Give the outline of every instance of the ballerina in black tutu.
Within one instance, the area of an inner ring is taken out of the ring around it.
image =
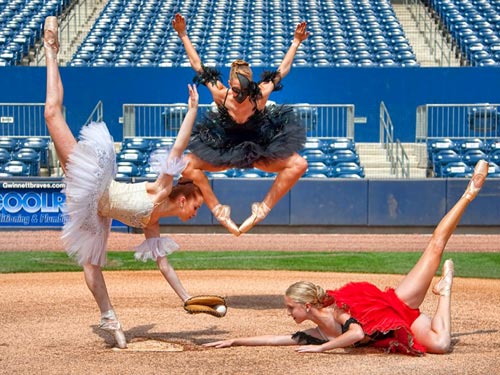
[[[280,80],[289,73],[295,55],[300,43],[309,36],[305,21],[297,25],[292,43],[276,72],[265,72],[259,82],[254,82],[251,69],[248,63],[242,60],[235,60],[232,64],[228,83],[230,87],[226,87],[221,81],[220,74],[216,69],[205,67],[187,35],[185,18],[177,13],[172,24],[183,43],[192,67],[197,72],[196,83],[204,84],[209,89],[218,108],[216,112],[209,113],[195,128],[190,143],[190,161],[183,173],[185,177],[190,178],[199,186],[203,194],[205,202],[219,222],[232,233],[237,236],[248,231],[257,223],[263,220],[274,206],[294,185],[307,169],[307,161],[296,152],[303,148],[306,138],[306,130],[298,117],[290,106],[265,106],[271,92],[281,89]],[[277,173],[276,179],[263,201],[252,205],[252,215],[243,222],[239,228],[230,218],[230,207],[220,204],[212,190],[204,171],[214,172],[235,168],[257,168],[266,172]]]

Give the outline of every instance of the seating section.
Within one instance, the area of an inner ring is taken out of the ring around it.
[[[494,139],[482,140],[477,138],[463,139],[438,138],[427,140],[428,159],[435,177],[471,177],[475,164],[480,160],[487,160],[489,163],[489,177],[500,177],[500,139]]]
[[[431,0],[430,3],[440,17],[449,32],[462,53],[470,64],[476,66],[500,66],[500,3],[495,0]]]
[[[354,141],[346,138],[309,138],[301,154],[308,162],[309,167],[304,176],[311,178],[364,178],[364,169],[360,164]],[[136,137],[124,139],[117,155],[117,178],[124,178],[136,177],[148,179],[155,179],[158,175],[151,170],[150,157],[156,153],[162,153],[175,142],[173,137],[157,138],[147,138]],[[224,171],[206,173],[211,178],[259,178],[274,177],[276,173],[269,173],[256,169],[238,169],[234,168]]]
[[[0,138],[0,172],[2,177],[25,176],[40,176],[40,168],[48,168],[49,137],[12,137],[4,136]]]
[[[15,65],[20,63],[23,57],[28,54],[29,49],[42,37],[43,25],[46,17],[52,15],[59,15],[70,4],[72,0],[0,0],[0,66]]]
[[[170,24],[175,12],[183,13],[188,23],[188,34],[204,63],[210,66],[226,66],[238,58],[246,59],[252,66],[278,66],[288,49],[296,26],[301,20],[307,20],[311,36],[299,49],[293,64],[298,66],[418,66],[413,50],[406,37],[389,0],[294,1],[290,0],[237,0],[231,3],[196,0],[179,2],[171,0],[110,0],[91,30],[73,57],[70,66],[156,66],[169,67],[190,66],[181,42]]]

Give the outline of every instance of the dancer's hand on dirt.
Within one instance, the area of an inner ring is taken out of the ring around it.
[[[300,346],[299,348],[295,349],[296,352],[303,353],[319,353],[324,351],[320,345],[306,345],[304,346]]]
[[[223,340],[219,341],[213,342],[203,344],[202,346],[206,347],[223,348],[230,347],[233,345],[234,341],[235,340]]]
[[[196,109],[198,108],[199,94],[198,94],[196,85],[194,85],[188,84],[189,93],[188,106],[189,109]]]
[[[178,33],[179,37],[186,35],[186,23],[185,19],[181,14],[177,13],[172,21],[172,25],[175,31]]]
[[[300,43],[304,40],[307,39],[310,33],[307,30],[307,24],[305,21],[298,24],[294,33],[294,42]]]

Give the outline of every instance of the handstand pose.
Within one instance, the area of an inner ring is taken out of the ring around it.
[[[47,80],[45,111],[45,119],[60,162],[65,175],[66,197],[65,213],[68,219],[64,226],[62,238],[68,254],[76,257],[78,262],[83,268],[86,282],[96,301],[101,313],[100,328],[113,333],[120,349],[127,346],[125,337],[110,300],[101,268],[106,263],[106,245],[112,217],[130,226],[144,229],[145,241],[135,248],[135,257],[145,261],[149,259],[155,260],[163,276],[182,301],[186,301],[190,296],[181,283],[175,271],[165,257],[180,247],[169,237],[160,237],[159,218],[167,216],[176,216],[185,221],[195,216],[203,201],[201,191],[191,180],[181,179],[174,185],[174,177],[180,174],[187,164],[183,154],[189,140],[198,109],[198,94],[195,86],[189,86],[188,111],[181,126],[175,142],[167,156],[154,161],[154,167],[159,175],[156,181],[128,184],[114,181],[115,167],[115,152],[112,138],[104,123],[93,123],[81,129],[79,143],[75,140],[62,113],[63,87],[56,58],[59,50],[57,17],[47,17],[45,22],[44,41],[46,56]]]
[[[297,25],[291,45],[276,72],[265,72],[260,82],[254,82],[249,64],[242,60],[236,60],[232,64],[227,88],[221,81],[220,73],[212,68],[205,67],[187,35],[185,18],[177,13],[172,23],[184,46],[191,65],[197,74],[195,82],[207,85],[219,110],[209,114],[195,128],[189,148],[192,153],[189,156],[190,162],[182,175],[192,179],[200,187],[207,205],[219,222],[233,234],[237,236],[248,231],[256,224],[264,219],[275,205],[295,184],[307,169],[307,161],[297,153],[302,149],[306,140],[305,128],[290,106],[265,106],[272,91],[281,89],[280,82],[290,71],[294,57],[299,46],[308,36],[305,21]],[[252,204],[252,214],[238,228],[230,217],[230,207],[219,203],[211,188],[204,171],[222,171],[233,167],[238,168],[257,168],[266,172],[277,173],[274,183],[262,202]]]
[[[234,346],[283,345],[299,345],[296,351],[303,353],[318,352],[352,346],[369,345],[384,348],[388,351],[417,355],[423,355],[426,351],[430,353],[445,353],[449,351],[451,338],[451,290],[454,273],[454,265],[451,259],[444,261],[441,280],[433,287],[433,292],[439,296],[436,312],[432,318],[425,315],[419,310],[434,276],[441,262],[445,247],[470,202],[476,197],[484,182],[488,173],[488,162],[479,160],[469,184],[463,195],[438,224],[427,247],[413,268],[402,280],[397,287],[382,291],[369,282],[351,282],[338,289],[326,291],[321,287],[310,282],[297,282],[288,288],[284,297],[288,314],[299,324],[307,320],[312,321],[318,327],[298,332],[292,335],[271,335],[231,339],[205,344],[205,346],[220,348]]]

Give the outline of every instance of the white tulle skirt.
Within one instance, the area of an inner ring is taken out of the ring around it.
[[[98,215],[98,204],[101,197],[115,176],[116,166],[116,158],[113,140],[105,124],[101,122],[88,124],[81,129],[79,141],[70,156],[67,164],[65,180],[66,186],[64,190],[66,201],[63,210],[66,219],[63,229],[62,239],[68,256],[75,257],[79,265],[90,264],[103,266],[106,262],[106,247],[112,219]]]

